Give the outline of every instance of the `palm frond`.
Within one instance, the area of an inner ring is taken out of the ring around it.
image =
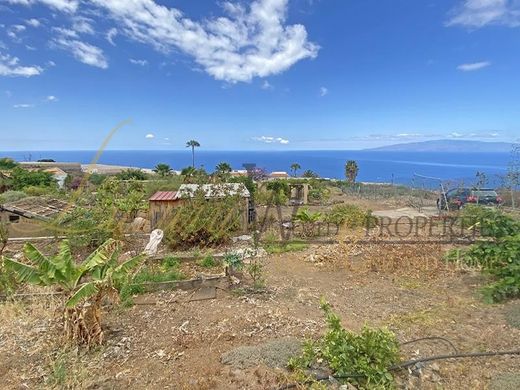
[[[119,246],[120,246],[119,242],[113,239],[108,239],[90,255],[87,258],[83,263],[82,266],[85,270],[91,270],[96,267],[106,264],[110,260],[112,255],[114,251],[118,250]]]
[[[40,268],[44,268],[48,267],[49,263],[49,259],[44,255],[35,247],[30,243],[26,243],[24,246],[23,251],[25,257],[34,264],[36,265]]]
[[[18,280],[21,282],[25,282],[33,284],[42,284],[41,275],[38,269],[33,266],[27,265],[12,259],[8,258],[4,258],[4,263],[7,268],[13,271],[17,274]]]
[[[66,307],[73,307],[83,300],[91,297],[98,293],[99,289],[94,282],[89,282],[84,284],[70,297],[66,303]]]
[[[134,257],[120,264],[120,265],[116,267],[115,272],[118,273],[127,273],[137,266],[145,259],[146,255],[145,254],[141,254],[139,255]]]

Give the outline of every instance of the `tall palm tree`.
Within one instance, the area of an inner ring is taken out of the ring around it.
[[[296,172],[301,169],[301,168],[300,164],[296,163],[292,163],[290,167],[293,172],[293,176],[296,176]]]
[[[199,147],[201,146],[199,142],[195,140],[191,140],[186,143],[186,147],[191,147],[192,151],[192,166],[194,169],[195,165],[194,152],[195,147]]]
[[[358,163],[354,160],[348,160],[345,166],[345,175],[349,183],[355,183],[359,170]]]

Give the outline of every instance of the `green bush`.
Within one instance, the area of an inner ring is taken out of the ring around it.
[[[319,362],[323,362],[332,372],[334,376],[353,376],[339,381],[350,383],[357,387],[365,389],[385,389],[394,388],[394,379],[388,368],[399,362],[399,345],[395,334],[384,328],[375,329],[364,326],[360,333],[355,333],[344,329],[341,325],[340,319],[332,310],[329,304],[323,301],[321,305],[326,317],[327,330],[324,336],[316,341],[306,341],[301,356],[291,359],[288,366],[293,370],[303,372],[314,366]]]
[[[205,268],[212,268],[218,265],[217,264],[217,263],[213,256],[209,255],[207,255],[198,262],[199,265]]]
[[[18,164],[13,159],[6,157],[2,157],[4,158],[0,158],[0,169],[10,170],[11,169],[15,168]]]
[[[28,187],[37,187],[52,188],[56,188],[56,182],[50,173],[42,171],[30,171],[19,167],[15,167],[12,171],[10,179],[11,186],[13,190],[24,190]]]
[[[367,220],[370,216],[370,212],[365,211],[358,206],[345,204],[343,205],[336,205],[329,211],[325,217],[325,221],[331,223],[335,224],[339,226],[345,226],[349,228],[355,228],[359,227],[366,226]]]
[[[467,218],[473,218],[473,228],[480,230],[481,236],[474,244],[464,250],[456,249],[447,252],[447,260],[458,261],[471,266],[479,266],[486,273],[494,277],[495,281],[482,289],[485,300],[489,302],[500,302],[508,299],[520,297],[520,222],[497,210],[478,207],[473,207],[463,211],[463,215]]]
[[[28,195],[24,192],[20,191],[7,191],[1,194],[0,195],[0,204],[8,203],[17,201],[24,198]]]
[[[209,247],[219,245],[228,242],[236,231],[237,232],[241,226],[241,213],[245,211],[241,207],[243,199],[238,196],[231,195],[216,199],[207,200],[202,191],[194,194],[193,198],[187,199],[179,206],[175,208],[169,219],[164,225],[165,240],[171,248],[190,248],[194,246],[205,247]]]

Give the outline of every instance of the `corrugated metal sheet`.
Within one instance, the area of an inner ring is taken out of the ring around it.
[[[173,191],[158,191],[148,200],[153,201],[171,201],[176,200],[176,196],[177,192]]]

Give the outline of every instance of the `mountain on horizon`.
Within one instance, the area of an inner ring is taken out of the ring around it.
[[[512,147],[512,143],[502,142],[492,142],[465,140],[451,140],[445,139],[443,140],[434,140],[418,142],[396,144],[374,148],[366,149],[364,150],[373,151],[391,151],[414,152],[470,152],[497,153],[510,152]]]

